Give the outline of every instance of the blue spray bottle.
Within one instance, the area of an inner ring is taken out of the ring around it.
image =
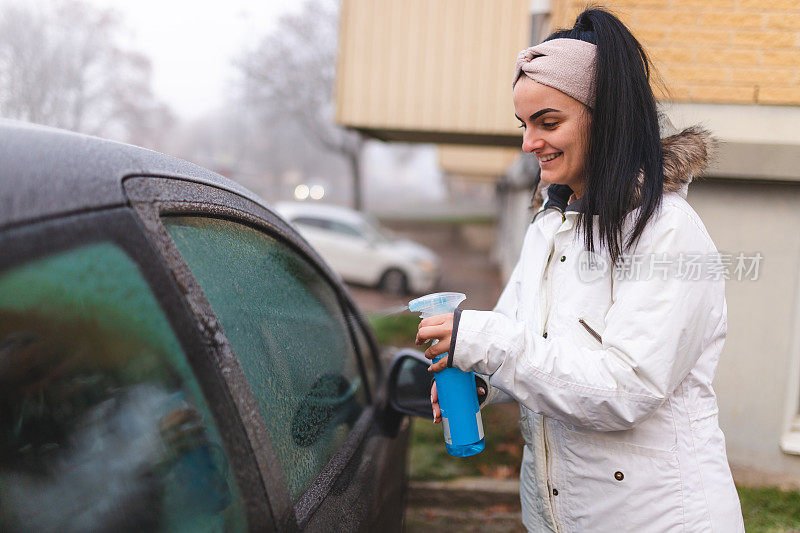
[[[462,371],[453,367],[436,373],[435,378],[440,407],[442,412],[442,423],[444,432],[445,446],[449,454],[456,457],[467,457],[480,453],[485,448],[485,439],[476,391],[475,373]],[[445,292],[430,294],[411,301],[408,306],[410,311],[419,313],[421,318],[442,314],[453,313],[460,303],[466,299],[465,295],[460,293]],[[449,354],[445,353],[434,358],[434,362],[447,358]]]

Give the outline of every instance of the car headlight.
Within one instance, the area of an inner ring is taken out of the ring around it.
[[[426,259],[418,259],[414,262],[417,267],[421,270],[427,272],[434,272],[438,267],[436,262],[430,259],[424,258]]]

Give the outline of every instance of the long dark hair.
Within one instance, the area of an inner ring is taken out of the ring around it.
[[[658,209],[662,200],[663,174],[661,145],[655,98],[650,83],[651,65],[643,47],[620,20],[611,13],[602,9],[590,8],[579,14],[572,29],[557,31],[544,40],[568,38],[589,42],[597,45],[597,63],[595,83],[595,104],[592,112],[586,166],[586,182],[578,226],[584,231],[587,249],[594,252],[593,215],[598,214],[600,246],[607,245],[613,264],[638,239],[650,218]],[[636,207],[640,208],[632,231],[622,236],[624,218]]]

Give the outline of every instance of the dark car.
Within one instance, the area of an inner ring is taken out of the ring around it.
[[[387,390],[413,390],[416,413],[425,414],[426,383],[412,353],[395,366],[391,388],[374,335],[340,282],[308,244],[282,219],[245,188],[201,167],[145,149],[38,126],[0,121],[0,496],[0,528],[4,530],[66,531],[105,530],[397,530],[401,527],[408,420],[389,404]]]

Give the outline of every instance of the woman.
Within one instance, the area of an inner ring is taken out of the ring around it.
[[[706,165],[711,139],[706,131],[693,127],[661,140],[655,100],[649,83],[649,64],[643,48],[617,18],[601,9],[581,12],[573,29],[554,33],[544,43],[523,51],[518,58],[513,90],[514,108],[524,130],[522,150],[539,158],[542,181],[549,183],[547,203],[528,229],[518,263],[493,312],[469,311],[422,320],[416,341],[440,340],[425,352],[429,359],[448,351],[451,356],[430,366],[432,372],[450,365],[488,377],[488,402],[508,397],[520,403],[522,431],[525,441],[521,474],[523,521],[530,531],[743,531],[741,512],[718,423],[716,397],[711,385],[727,329],[724,282],[716,249],[697,214],[684,199],[688,184]],[[442,420],[434,388],[432,395],[435,421]]]

